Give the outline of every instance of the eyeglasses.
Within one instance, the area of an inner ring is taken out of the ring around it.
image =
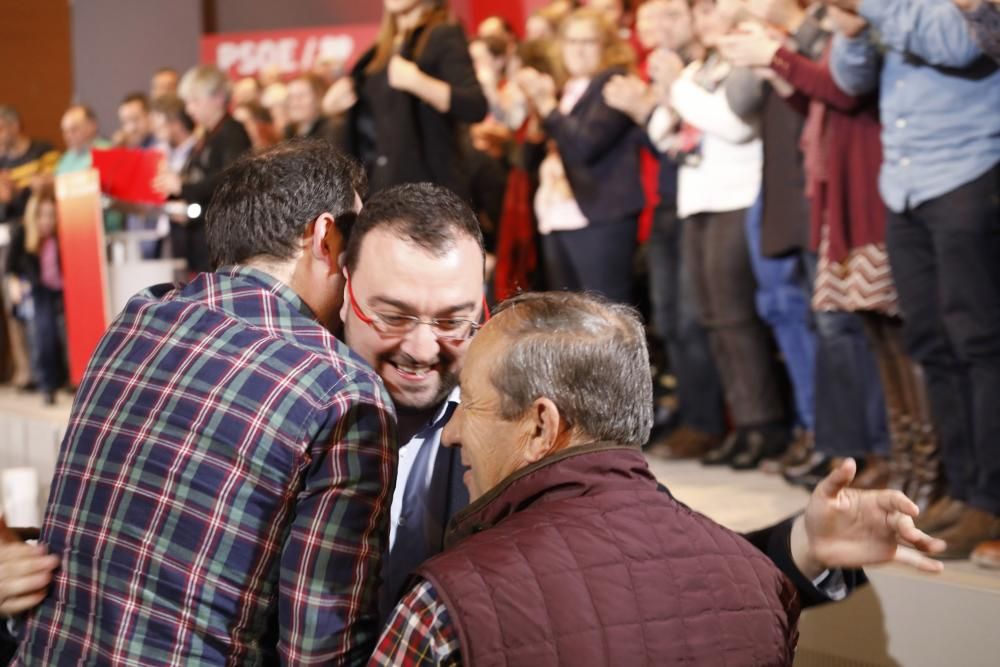
[[[403,336],[413,331],[420,324],[427,324],[438,339],[464,341],[472,338],[482,326],[479,322],[461,318],[433,318],[426,320],[410,315],[392,314],[373,311],[373,316],[366,315],[361,309],[354,294],[350,277],[347,276],[347,291],[353,312],[359,319],[381,334],[389,336]],[[484,323],[490,319],[490,313],[484,294],[482,302]]]

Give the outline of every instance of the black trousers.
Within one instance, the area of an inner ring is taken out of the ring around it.
[[[944,464],[951,495],[986,511],[1000,514],[1000,163],[979,178],[937,198],[900,213],[889,211],[887,239],[890,261],[904,317],[903,334],[908,353],[924,368],[931,408],[942,443]]]
[[[613,301],[629,304],[633,303],[633,257],[635,252],[638,220],[635,216],[619,220],[591,222],[588,226],[580,230],[556,231],[544,236],[542,240],[545,260],[548,289],[595,292]]]
[[[646,244],[653,326],[666,345],[670,367],[677,380],[677,392],[681,422],[693,428],[716,435],[724,434],[726,425],[722,386],[712,354],[708,336],[699,319],[692,277],[686,266],[682,251],[684,224],[678,217],[674,206],[661,206],[656,209],[650,238]]]

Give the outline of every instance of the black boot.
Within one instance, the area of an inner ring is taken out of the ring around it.
[[[744,437],[744,433],[742,429],[738,429],[731,432],[724,440],[721,445],[709,451],[700,461],[705,465],[725,465],[730,463],[734,457],[741,453],[746,445]]]
[[[749,470],[757,467],[761,460],[768,457],[777,456],[788,448],[791,438],[788,429],[780,424],[766,424],[761,426],[747,429],[744,439],[746,444],[741,452],[733,456],[730,465],[736,470]]]

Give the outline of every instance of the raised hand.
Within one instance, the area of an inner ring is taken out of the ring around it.
[[[859,15],[845,11],[837,7],[829,6],[827,14],[836,31],[849,38],[855,37],[865,30],[868,25],[867,21]]]
[[[638,124],[643,124],[655,106],[655,98],[650,86],[636,76],[615,75],[605,85],[602,92],[604,101],[608,106],[629,116]]]
[[[781,46],[781,42],[772,35],[768,34],[759,24],[748,23],[742,25],[740,30],[720,37],[716,45],[721,55],[735,67],[769,67],[776,53]]]
[[[519,71],[515,78],[515,82],[521,89],[531,104],[539,113],[543,117],[547,116],[556,106],[556,88],[555,83],[551,76],[539,72],[531,68],[526,68]]]
[[[321,104],[323,113],[329,116],[336,116],[352,108],[357,101],[357,97],[354,86],[353,80],[349,77],[341,77],[330,86],[324,96]]]
[[[848,459],[822,480],[813,493],[803,516],[799,517],[792,529],[792,553],[796,563],[804,574],[814,577],[828,568],[854,568],[890,562],[901,563],[925,572],[937,573],[943,569],[942,563],[925,555],[942,552],[946,545],[942,540],[932,538],[915,527],[913,519],[920,513],[918,507],[898,490],[860,490],[851,488],[857,467],[853,459]],[[903,546],[901,542],[908,542],[913,548]]]
[[[392,57],[388,66],[388,80],[391,87],[397,90],[414,93],[419,84],[421,72],[418,66],[413,62],[404,58],[397,54]]]
[[[680,76],[684,69],[684,64],[679,55],[673,51],[666,49],[657,49],[650,54],[648,60],[648,71],[651,78],[655,83],[664,88],[668,88]]]

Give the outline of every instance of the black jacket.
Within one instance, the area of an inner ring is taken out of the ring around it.
[[[613,75],[625,73],[620,68],[613,68],[596,76],[570,114],[566,115],[556,110],[545,119],[543,125],[549,136],[555,141],[575,198],[584,216],[592,223],[618,220],[639,215],[645,203],[639,175],[639,149],[643,142],[643,132],[630,118],[608,106],[603,100],[603,87]]]
[[[252,147],[251,141],[242,125],[227,114],[214,129],[209,132],[194,148],[182,172],[182,187],[179,198],[190,203],[198,203],[202,208],[202,214],[196,221],[203,221],[204,212],[219,182],[222,171],[232,162]]]
[[[352,111],[348,122],[350,151],[367,167],[372,192],[397,184],[428,181],[444,185],[468,199],[468,177],[463,166],[465,153],[468,149],[467,124],[482,120],[489,109],[479,84],[468,53],[468,45],[461,26],[447,24],[434,27],[422,52],[415,57],[414,52],[423,30],[416,31],[402,48],[400,56],[412,60],[427,75],[446,82],[451,86],[451,102],[449,111],[443,114],[414,96],[389,87],[386,69],[369,75],[364,71],[374,54],[374,47],[362,56],[352,72],[359,100]]]

